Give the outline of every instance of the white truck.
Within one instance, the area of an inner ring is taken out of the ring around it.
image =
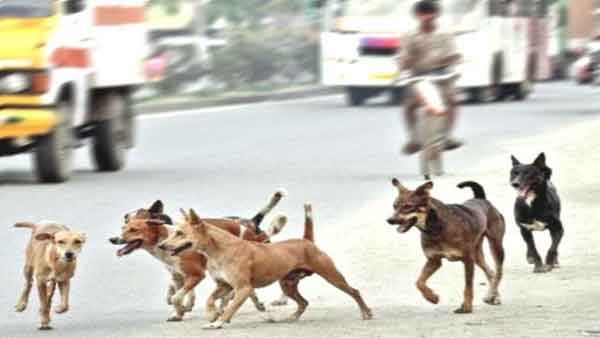
[[[0,49],[0,157],[32,151],[37,176],[41,182],[62,182],[70,178],[73,149],[83,144],[82,139],[91,137],[93,159],[98,171],[117,171],[124,167],[127,149],[133,146],[133,115],[130,99],[131,92],[145,81],[143,62],[149,50],[143,0],[0,0],[0,39],[3,43]]]

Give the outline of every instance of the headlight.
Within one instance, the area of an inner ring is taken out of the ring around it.
[[[23,92],[29,89],[31,85],[30,77],[27,75],[18,73],[8,74],[9,75],[0,76],[0,92],[8,93],[13,94]]]

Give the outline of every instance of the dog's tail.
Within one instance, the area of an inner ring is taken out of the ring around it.
[[[268,204],[259,211],[251,220],[254,224],[257,230],[260,229],[260,225],[267,214],[271,212],[276,205],[281,201],[281,199],[287,195],[286,189],[278,189],[272,196]]]
[[[305,214],[305,218],[304,239],[309,241],[314,242],[314,225],[313,218],[312,207],[310,203],[306,203],[304,206]]]
[[[266,233],[271,238],[281,232],[281,231],[286,225],[288,221],[288,220],[287,216],[283,214],[279,214],[274,217]]]
[[[29,222],[19,222],[14,225],[15,228],[28,228],[32,230],[33,233],[37,228],[37,225],[33,223]]]
[[[461,183],[460,183],[456,186],[461,189],[467,187],[468,187],[472,189],[474,194],[474,198],[479,199],[486,199],[486,195],[484,189],[480,184],[473,181],[466,181]]]

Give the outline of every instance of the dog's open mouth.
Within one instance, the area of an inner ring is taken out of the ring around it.
[[[406,233],[410,228],[416,224],[418,220],[417,217],[412,217],[408,219],[403,219],[398,223],[397,232],[400,233]]]
[[[117,251],[117,256],[123,256],[129,254],[135,250],[141,247],[143,243],[143,240],[139,239],[125,243],[127,244],[121,248]]]
[[[194,245],[190,242],[188,242],[178,247],[168,246],[164,246],[161,248],[172,256],[175,256],[186,250],[191,248]]]
[[[526,198],[531,190],[531,187],[527,185],[524,185],[518,188],[517,187],[518,196],[521,198]]]

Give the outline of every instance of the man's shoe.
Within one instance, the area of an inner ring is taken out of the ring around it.
[[[414,154],[418,152],[422,149],[422,145],[420,143],[414,142],[410,142],[406,144],[405,144],[402,149],[402,153],[406,155],[410,155]]]
[[[449,138],[451,139],[447,139],[444,146],[444,151],[449,151],[457,149],[463,146],[464,143],[455,139]]]

